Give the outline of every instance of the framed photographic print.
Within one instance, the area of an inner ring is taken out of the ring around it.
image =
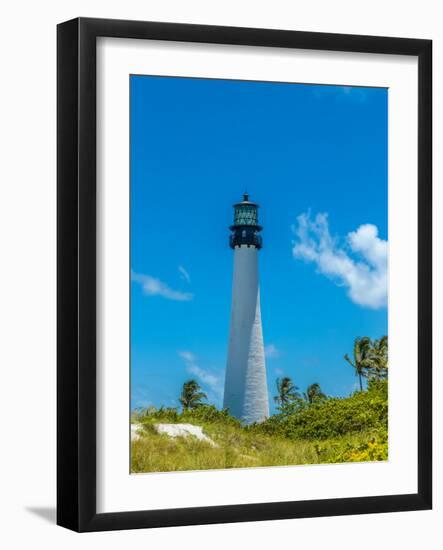
[[[58,25],[58,524],[77,531],[90,531],[429,509],[432,501],[431,265],[431,40],[80,18]]]

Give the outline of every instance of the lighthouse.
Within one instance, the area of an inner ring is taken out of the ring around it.
[[[234,252],[231,316],[223,407],[229,409],[230,414],[236,417],[246,424],[264,421],[269,415],[269,408],[260,302],[258,259],[258,253],[262,246],[261,227],[258,222],[258,204],[249,200],[249,195],[244,192],[243,201],[234,204],[234,224],[229,228],[231,232],[229,243]]]

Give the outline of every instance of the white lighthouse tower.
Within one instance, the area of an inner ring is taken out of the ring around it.
[[[258,205],[250,201],[246,192],[243,201],[234,205],[234,223],[231,227],[230,245],[234,252],[234,264],[230,331],[223,405],[234,416],[246,423],[261,422],[269,416],[269,408],[260,303],[258,268],[258,252],[262,245],[262,238],[259,234],[262,228],[258,223]]]

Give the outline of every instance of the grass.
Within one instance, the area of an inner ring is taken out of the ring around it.
[[[260,467],[376,460],[387,460],[387,445],[377,440],[377,436],[370,432],[346,435],[336,439],[324,440],[320,442],[307,440],[292,440],[272,435],[258,434],[237,426],[227,426],[221,423],[203,424],[203,430],[217,445],[216,449],[206,442],[191,437],[172,438],[164,434],[157,434],[151,422],[143,423],[140,439],[132,441],[132,472],[137,473]]]
[[[142,426],[140,438],[132,442],[132,472],[136,473],[277,466],[347,462],[379,461],[388,460],[388,391],[387,380],[369,382],[367,391],[357,392],[346,398],[330,398],[310,404],[302,400],[294,401],[261,424],[243,426],[225,410],[219,410],[211,404],[181,412],[174,408],[149,409],[134,411],[132,421]],[[202,427],[205,434],[217,444],[216,448],[192,436],[172,438],[165,434],[157,434],[154,423],[189,423]]]

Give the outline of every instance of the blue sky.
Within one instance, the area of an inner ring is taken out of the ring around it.
[[[344,353],[351,353],[354,337],[366,335],[377,338],[387,333],[386,287],[387,237],[387,89],[141,76],[130,76],[131,189],[131,406],[176,406],[183,381],[196,377],[214,404],[221,406],[229,326],[233,252],[227,244],[233,213],[232,204],[240,200],[245,188],[260,205],[259,213],[265,247],[259,252],[262,315],[271,408],[277,376],[289,375],[303,391],[311,382],[318,382],[327,394],[344,396],[355,390],[356,378],[351,367],[343,360]]]

